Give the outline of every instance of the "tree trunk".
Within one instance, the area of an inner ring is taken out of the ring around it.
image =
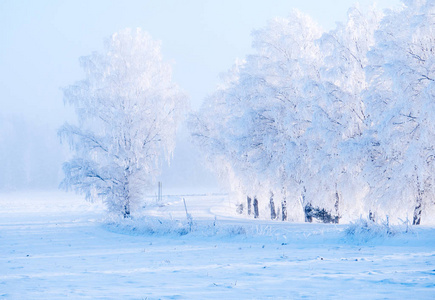
[[[282,204],[282,221],[287,221],[288,216],[287,215],[287,206],[286,199],[283,199]]]
[[[306,189],[304,185],[303,190],[303,191],[301,195],[305,218],[305,222],[307,222],[311,223],[312,221],[312,213],[313,209],[310,203],[306,203],[305,196]]]
[[[312,223],[313,219],[312,214],[313,209],[311,205],[311,204],[307,203],[309,204],[305,205],[304,209],[305,217],[305,222],[307,222]]]
[[[241,204],[237,205],[236,210],[237,213],[239,214],[243,214],[244,206],[242,202]]]
[[[414,211],[413,221],[413,225],[420,225],[421,221],[422,208],[423,196],[423,191],[421,188],[421,187],[418,175],[417,176],[416,178],[417,182],[417,196]]]
[[[124,218],[130,218],[131,207],[130,206],[130,188],[129,175],[129,171],[128,167],[124,170],[123,195],[124,201],[123,214]]]
[[[414,211],[413,225],[420,225],[421,221],[422,206],[421,199],[422,198],[418,198],[417,201]]]
[[[369,220],[373,222],[377,222],[376,221],[375,213],[370,210],[369,213]]]
[[[275,220],[277,216],[276,214],[274,202],[273,197],[274,196],[273,192],[271,192],[270,201],[271,217],[272,220]]]
[[[130,218],[130,204],[129,200],[127,200],[124,206],[124,212],[123,214],[124,218]]]
[[[336,190],[335,197],[336,199],[334,207],[335,209],[335,215],[333,219],[332,218],[332,223],[338,224],[339,222],[340,215],[339,212],[339,207],[340,197],[336,186]]]
[[[254,209],[254,218],[258,218],[259,216],[259,214],[258,201],[256,197],[254,197],[253,205]]]
[[[247,207],[248,215],[251,215],[251,201],[252,201],[251,197],[247,196]]]
[[[287,221],[287,204],[286,199],[287,195],[285,187],[282,187],[281,193],[282,197],[281,206],[281,215],[282,221]]]

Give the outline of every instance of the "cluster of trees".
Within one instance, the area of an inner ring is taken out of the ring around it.
[[[406,218],[409,214],[414,224],[420,224],[423,210],[434,205],[435,127],[435,0],[403,0],[403,8],[399,11],[387,11],[383,15],[374,10],[363,12],[355,7],[349,10],[347,21],[326,34],[307,16],[294,10],[287,18],[277,18],[269,22],[268,26],[253,33],[254,54],[239,62],[229,71],[216,91],[206,99],[201,109],[190,117],[189,124],[194,142],[201,148],[211,166],[229,182],[236,196],[239,212],[257,217],[310,222],[314,219],[335,223],[364,215],[372,218],[395,217]]]
[[[286,18],[277,18],[269,22],[268,26],[253,33],[253,54],[238,62],[226,75],[218,89],[205,100],[201,109],[189,117],[189,126],[193,139],[205,155],[212,168],[229,182],[235,197],[238,211],[256,217],[310,222],[314,219],[336,223],[364,215],[374,219],[387,215],[401,217],[412,214],[412,224],[420,224],[423,211],[434,206],[435,114],[435,2],[431,0],[403,0],[403,10],[382,13],[372,10],[364,13],[355,7],[349,10],[347,22],[326,33],[307,16],[295,10]],[[159,43],[139,29],[127,30],[116,33],[106,41],[105,53],[94,53],[80,59],[87,78],[64,89],[65,102],[75,107],[79,125],[65,124],[59,131],[60,137],[72,147],[74,155],[64,166],[63,187],[85,193],[88,199],[103,198],[110,210],[128,217],[131,210],[140,203],[144,193],[159,173],[161,161],[170,157],[175,145],[176,129],[187,107],[187,96],[172,82],[170,65],[162,61]]]

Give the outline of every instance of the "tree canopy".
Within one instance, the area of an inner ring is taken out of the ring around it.
[[[112,35],[105,43],[105,50],[102,54],[95,52],[80,59],[80,63],[86,74],[86,78],[64,89],[64,101],[75,108],[78,119],[78,125],[65,124],[59,131],[62,140],[66,140],[74,151],[74,157],[64,165],[65,178],[61,185],[67,189],[71,188],[86,195],[88,199],[102,198],[108,206],[109,210],[129,216],[131,209],[140,204],[143,194],[159,173],[162,159],[169,159],[174,148],[177,127],[187,108],[187,97],[171,79],[171,66],[163,61],[160,49],[160,42],[155,41],[146,33],[139,29],[134,30],[126,29]]]
[[[325,33],[308,17],[294,10],[286,19],[274,19],[264,28],[253,32],[253,53],[235,65],[216,92],[206,99],[202,108],[190,117],[190,126],[194,142],[203,150],[210,165],[224,177],[230,178],[235,196],[235,204],[245,205],[242,195],[259,198],[262,214],[277,209],[271,198],[281,202],[282,214],[288,209],[290,219],[298,221],[311,219],[310,214],[328,221],[349,220],[371,212],[383,217],[387,215],[403,218],[410,213],[414,213],[414,223],[419,224],[422,207],[434,205],[433,188],[434,127],[435,123],[433,101],[435,42],[434,1],[406,0],[401,11],[388,11],[383,15],[374,9],[364,12],[357,7],[349,9],[347,22]]]

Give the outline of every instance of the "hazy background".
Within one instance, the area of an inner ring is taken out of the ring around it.
[[[0,0],[0,191],[30,189],[55,189],[62,178],[61,165],[68,151],[60,146],[56,133],[58,127],[66,121],[74,119],[71,109],[63,104],[61,88],[67,86],[84,77],[78,62],[79,57],[103,49],[103,41],[113,33],[127,27],[140,27],[149,32],[154,39],[161,40],[164,59],[173,62],[173,78],[191,97],[192,110],[198,109],[204,97],[213,92],[219,80],[219,74],[230,68],[236,58],[242,58],[251,51],[251,30],[266,26],[267,20],[277,16],[285,17],[292,8],[296,8],[308,14],[326,30],[334,29],[336,21],[345,21],[347,9],[355,2],[351,0],[315,0],[293,1],[225,0],[207,1],[203,0],[165,1],[104,1],[18,1]],[[204,191],[218,190],[215,177],[203,167],[197,151],[192,147],[185,128],[180,131],[172,165],[164,167],[161,178],[165,190]],[[377,8],[399,7],[399,0],[377,0]],[[368,0],[361,0],[360,4],[364,8],[373,2]]]

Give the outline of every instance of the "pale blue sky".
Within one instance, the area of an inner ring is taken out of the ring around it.
[[[236,58],[242,58],[250,51],[251,39],[250,32],[265,25],[268,20],[276,16],[286,16],[292,8],[297,8],[310,15],[326,30],[332,29],[337,21],[345,20],[347,9],[355,2],[351,0],[312,0],[296,1],[272,0],[268,1],[250,0],[243,1],[231,0],[209,1],[192,0],[182,1],[132,1],[87,0],[65,1],[20,1],[0,0],[0,112],[17,114],[58,124],[62,123],[67,110],[63,106],[61,88],[83,78],[78,62],[79,56],[88,55],[93,51],[102,49],[103,40],[114,32],[127,27],[140,27],[150,32],[154,39],[162,40],[162,49],[165,59],[173,61],[174,79],[180,86],[190,94],[193,108],[198,108],[203,98],[213,91],[219,80],[219,74],[230,68]],[[377,0],[378,8],[399,7],[399,0]],[[360,2],[364,7],[373,1],[363,0]]]

